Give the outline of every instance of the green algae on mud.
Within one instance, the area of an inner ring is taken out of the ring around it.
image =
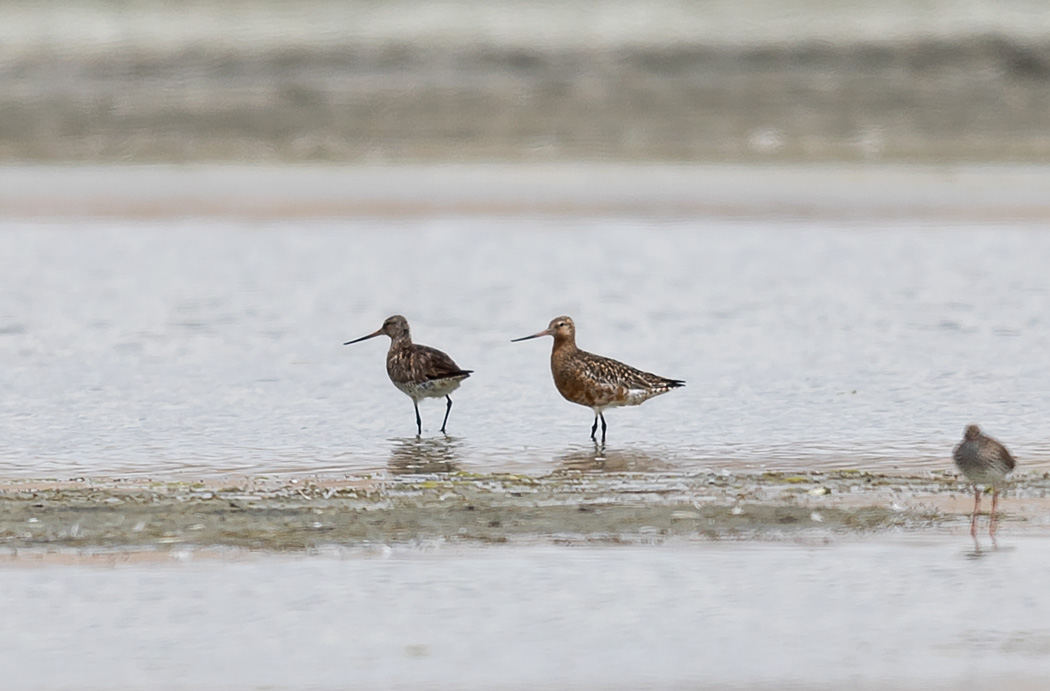
[[[747,540],[857,533],[898,529],[923,530],[960,518],[943,510],[944,500],[966,499],[965,488],[953,475],[932,473],[922,476],[891,476],[862,473],[759,474],[587,473],[568,471],[541,477],[455,473],[372,478],[253,478],[235,483],[125,481],[121,480],[54,482],[9,481],[0,485],[0,544],[14,550],[30,548],[114,548],[231,547],[265,550],[309,550],[328,545],[408,544],[434,540],[491,543],[536,539],[558,542],[655,542],[675,538]],[[1046,496],[1050,483],[1045,478],[1027,483],[1028,496]]]

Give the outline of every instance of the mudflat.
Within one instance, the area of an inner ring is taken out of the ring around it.
[[[284,3],[181,3],[177,10],[153,3],[78,3],[77,13],[65,13],[34,3],[14,2],[0,31],[0,87],[7,96],[0,106],[0,161],[143,163],[210,161],[280,162],[529,161],[601,160],[642,161],[1045,161],[1050,153],[1050,56],[1047,24],[1038,6],[1019,0],[964,12],[952,1],[861,7],[849,2],[729,3],[590,3],[554,6],[510,0],[493,3],[347,2],[310,1],[291,7]]]
[[[309,551],[325,546],[410,545],[437,540],[484,544],[540,540],[562,543],[654,543],[676,538],[715,540],[761,540],[902,531],[917,532],[966,529],[973,498],[969,488],[950,473],[933,472],[899,476],[851,471],[816,473],[615,473],[564,471],[545,476],[455,473],[379,477],[249,478],[236,482],[153,482],[142,480],[5,481],[0,488],[0,543],[9,550],[67,548],[115,548],[232,547],[256,550]],[[1001,531],[1043,530],[1050,477],[1025,475],[1003,499]]]

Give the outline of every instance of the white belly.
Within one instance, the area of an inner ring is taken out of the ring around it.
[[[448,395],[459,387],[463,377],[459,378],[447,378],[432,380],[420,383],[402,382],[393,382],[396,387],[411,398],[417,401],[431,397],[439,398]]]
[[[600,413],[603,409],[624,406],[632,406],[639,405],[649,399],[667,392],[669,389],[658,390],[648,389],[627,389],[622,395],[611,397],[610,401],[599,406],[592,406],[596,413]]]

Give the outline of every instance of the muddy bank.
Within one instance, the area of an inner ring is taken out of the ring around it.
[[[0,493],[0,544],[12,550],[28,548],[112,548],[233,547],[266,550],[309,550],[328,545],[354,546],[447,540],[468,543],[495,543],[536,539],[560,542],[656,542],[677,537],[719,540],[774,539],[894,530],[965,529],[972,500],[967,489],[951,475],[891,476],[849,472],[795,475],[776,473],[753,475],[598,474],[567,472],[539,478],[507,475],[434,474],[384,478],[308,479],[280,480],[258,478],[223,486],[213,483],[155,483],[136,481],[7,482]],[[1003,503],[1006,531],[1017,525],[1041,526],[1050,478],[1026,478]]]
[[[10,96],[0,103],[0,161],[175,162],[187,161],[334,162],[623,160],[628,161],[1046,161],[1050,155],[1050,53],[1043,44],[992,33],[968,38],[923,37],[898,41],[795,42],[758,45],[607,45],[599,47],[462,43],[449,46],[390,41],[377,44],[282,45],[268,51],[204,42],[169,51],[113,50],[67,55],[50,51],[15,53],[1,62],[0,89]]]

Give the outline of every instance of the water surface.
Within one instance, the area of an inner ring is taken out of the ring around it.
[[[1048,318],[1050,235],[1038,224],[924,220],[731,219],[694,214],[670,218],[521,214],[509,217],[430,215],[252,221],[222,218],[5,220],[0,225],[0,348],[5,366],[0,374],[0,472],[7,476],[312,472],[361,472],[429,463],[476,472],[503,470],[538,473],[593,458],[590,411],[561,400],[549,378],[549,339],[511,344],[510,339],[539,331],[557,314],[575,317],[579,346],[689,384],[640,407],[609,411],[609,446],[635,467],[752,469],[790,467],[943,468],[966,423],[977,422],[1007,443],[1029,470],[1050,462],[1050,322]],[[423,403],[424,437],[417,441],[411,401],[389,384],[384,368],[386,338],[343,347],[343,341],[372,332],[393,312],[409,318],[416,341],[441,348],[475,373],[455,394],[447,438],[439,433],[444,401]]]
[[[1050,671],[1050,637],[1045,590],[1038,586],[1048,567],[1046,537],[1004,538],[999,551],[973,552],[966,537],[927,536],[825,544],[680,542],[660,546],[575,547],[531,546],[468,548],[434,544],[391,550],[333,552],[304,559],[185,552],[159,563],[116,555],[62,568],[39,568],[31,556],[4,562],[1,601],[9,626],[0,628],[0,658],[6,683],[19,688],[196,689],[265,688],[621,688],[976,688],[994,685],[1038,689]]]

